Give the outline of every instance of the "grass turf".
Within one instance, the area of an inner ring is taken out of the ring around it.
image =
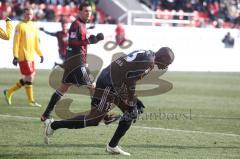
[[[240,109],[239,105],[240,101],[239,95],[240,91],[240,73],[189,72],[167,72],[162,78],[173,83],[173,89],[169,92],[161,95],[149,97],[140,97],[146,106],[145,112],[127,133],[122,140],[120,144],[124,149],[131,153],[134,158],[150,159],[159,158],[226,158],[240,158]],[[44,145],[42,138],[42,131],[43,132],[39,118],[54,91],[48,83],[50,72],[45,70],[38,70],[36,76],[34,84],[34,93],[37,102],[41,103],[44,107],[40,108],[27,106],[27,102],[24,88],[18,91],[13,95],[13,103],[10,107],[6,103],[3,94],[0,97],[0,158],[88,158],[128,158],[124,156],[110,155],[104,151],[106,145],[114,133],[117,123],[108,126],[102,125],[84,129],[74,130],[62,129],[57,131],[51,139],[51,145]],[[0,92],[17,82],[20,76],[17,70],[0,69]],[[72,94],[68,94],[63,98],[70,98],[74,101],[71,106],[71,112],[77,113],[89,109],[90,105],[90,100],[87,96]],[[58,119],[57,114],[52,115]],[[115,113],[120,110],[114,109]]]

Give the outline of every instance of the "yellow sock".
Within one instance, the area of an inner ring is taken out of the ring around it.
[[[11,96],[12,96],[12,94],[23,86],[24,84],[22,80],[20,80],[20,81],[16,83],[16,84],[11,87],[9,87],[11,88],[7,90],[8,95]]]
[[[32,84],[25,84],[25,88],[28,99],[29,104],[30,103],[34,101],[33,96],[33,88]],[[29,81],[29,83],[30,83],[30,82]]]

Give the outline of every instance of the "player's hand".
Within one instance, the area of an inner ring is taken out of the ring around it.
[[[96,36],[92,35],[90,35],[88,39],[90,45],[91,44],[96,44],[98,41]]]
[[[42,56],[40,56],[40,63],[43,63],[44,59],[44,57]]]
[[[142,101],[140,101],[137,97],[137,104],[138,114],[142,114],[144,111],[145,106],[143,105]]]
[[[96,37],[98,41],[104,40],[104,35],[102,33],[98,33]]]
[[[133,123],[135,123],[137,119],[139,112],[138,114],[138,110],[136,106],[129,108],[129,112],[128,110],[131,120],[132,118]]]
[[[39,28],[40,31],[44,31],[44,28],[42,27]]]
[[[5,22],[11,21],[11,20],[8,16],[5,21],[7,21]]]
[[[17,66],[18,62],[19,62],[18,59],[19,58],[14,57],[13,61],[12,62],[14,66]]]

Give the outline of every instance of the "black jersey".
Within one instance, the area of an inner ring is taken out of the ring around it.
[[[107,68],[102,71],[102,73],[99,78],[105,85],[109,85],[113,87],[116,92],[125,99],[129,101],[134,101],[136,82],[145,76],[154,68],[154,64],[155,54],[150,50],[137,50],[125,56],[119,58],[110,64]]]
[[[87,46],[89,43],[86,37],[87,31],[86,27],[86,23],[84,22],[79,18],[78,17],[71,25],[69,31],[68,50],[67,57],[69,58],[73,56],[79,55],[81,56],[77,56],[79,59],[79,64],[86,64],[87,52]]]

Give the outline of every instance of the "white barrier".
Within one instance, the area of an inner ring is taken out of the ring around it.
[[[142,26],[125,26],[127,38],[133,41],[133,45],[129,48],[124,50],[118,47],[111,51],[104,50],[104,44],[109,41],[113,41],[115,33],[115,25],[97,25],[95,29],[89,30],[89,34],[96,34],[101,31],[105,36],[105,40],[100,42],[97,44],[89,46],[89,53],[94,54],[102,58],[104,62],[104,66],[108,65],[111,61],[113,54],[121,52],[127,53],[136,49],[151,49],[155,51],[162,46],[168,46],[172,48],[175,53],[175,60],[169,69],[173,71],[215,71],[240,72],[240,63],[239,61],[240,57],[239,33],[237,30],[231,29],[197,28],[162,27]],[[42,32],[40,32],[41,49],[44,54],[45,60],[43,64],[36,63],[36,67],[40,69],[51,69],[55,61],[59,61],[58,54],[57,39]],[[0,40],[0,52],[1,56],[0,63],[0,68],[14,68],[11,62],[13,57],[12,52],[12,43],[13,35],[9,41]],[[235,37],[235,47],[230,49],[225,48],[221,40],[228,31]],[[39,23],[37,25],[44,28],[49,31],[56,31],[60,30],[60,23]],[[0,27],[5,28],[5,22],[0,21]],[[36,55],[36,60],[39,61],[39,59]]]

